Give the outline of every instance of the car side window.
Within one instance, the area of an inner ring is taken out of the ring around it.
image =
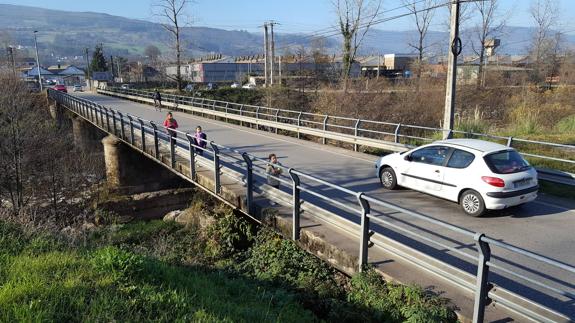
[[[473,161],[475,157],[475,155],[471,153],[462,150],[456,149],[455,149],[450,158],[447,164],[447,167],[454,168],[462,169],[468,167]]]
[[[449,149],[448,147],[440,146],[432,146],[424,148],[414,151],[411,155],[412,161],[415,162],[428,164],[440,166],[443,165]]]

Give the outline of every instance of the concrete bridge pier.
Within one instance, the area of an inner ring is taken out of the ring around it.
[[[63,123],[64,115],[64,109],[61,104],[55,101],[51,101],[48,105],[49,112],[53,120],[54,119],[55,120],[58,127],[61,127]]]
[[[176,175],[145,156],[141,153],[132,149],[116,137],[112,135],[109,135],[102,140],[104,148],[104,153],[106,172],[106,176],[109,189],[120,194],[133,194],[156,191],[173,188],[177,188],[190,187],[191,185]]]
[[[106,133],[93,126],[83,119],[73,115],[71,119],[72,123],[72,131],[74,140],[74,144],[84,152],[102,152],[102,139],[106,137]]]

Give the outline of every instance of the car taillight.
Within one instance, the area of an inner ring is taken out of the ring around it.
[[[488,184],[497,187],[504,187],[505,185],[505,184],[504,180],[499,178],[486,176],[481,176],[482,180]]]

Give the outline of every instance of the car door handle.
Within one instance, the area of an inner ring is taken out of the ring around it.
[[[433,172],[437,173],[440,173],[440,170],[436,170]]]

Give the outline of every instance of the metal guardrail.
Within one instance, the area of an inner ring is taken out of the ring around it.
[[[572,287],[546,282],[545,277],[552,276],[546,273],[531,272],[531,276],[523,273],[524,265],[509,263],[508,257],[534,261],[539,264],[570,275],[575,275],[575,267],[504,242],[479,232],[474,232],[376,198],[362,192],[357,192],[292,168],[274,165],[284,169],[289,176],[279,180],[291,188],[291,199],[293,232],[292,239],[299,240],[302,203],[312,197],[318,198],[336,207],[341,213],[350,212],[359,216],[360,232],[351,232],[359,237],[359,271],[363,270],[368,263],[369,248],[373,243],[374,230],[379,226],[421,239],[429,244],[454,253],[475,267],[475,284],[464,282],[460,284],[474,293],[475,300],[473,318],[473,322],[482,322],[486,306],[490,301],[494,301],[534,320],[545,322],[568,321],[572,318],[537,303],[527,295],[522,295],[529,305],[548,314],[543,314],[504,298],[494,291],[494,282],[491,277],[495,273],[507,275],[513,279],[539,288],[559,297],[567,297],[572,301],[575,297]],[[159,156],[161,146],[169,147],[170,163],[165,165],[190,181],[196,183],[196,162],[202,157],[204,164],[211,165],[214,178],[214,194],[220,194],[221,190],[220,169],[224,167],[244,173],[244,178],[235,178],[246,188],[246,202],[248,213],[254,210],[254,193],[256,182],[253,175],[267,176],[263,169],[269,162],[245,152],[209,141],[209,145],[204,148],[195,145],[191,134],[171,129],[168,135],[160,130],[154,122],[114,110],[90,101],[48,89],[48,96],[101,129],[116,136],[134,148],[163,163]],[[408,217],[413,221],[422,221],[426,224],[462,236],[458,244],[466,248],[454,247],[438,239],[430,238],[413,229],[406,229],[392,220],[395,213],[400,213]],[[189,162],[189,173],[185,174],[176,168],[176,157],[184,155]],[[149,152],[147,138],[153,138],[153,155]],[[343,194],[348,200],[341,201],[334,198],[337,193]],[[503,250],[506,254],[498,257],[491,249]],[[326,194],[316,185],[327,187],[331,190]],[[202,150],[207,156],[197,157],[197,149]],[[536,278],[532,277],[535,273],[540,275]],[[427,266],[423,261],[418,265]],[[475,248],[469,247],[471,243]]]
[[[403,124],[334,116],[290,110],[272,108],[194,97],[162,94],[163,101],[181,105],[197,106],[204,109],[225,113],[229,117],[233,115],[249,117],[257,120],[294,125],[302,129],[306,128],[311,129],[320,131],[319,135],[322,139],[322,143],[326,145],[326,140],[337,138],[337,136],[328,136],[324,134],[342,134],[356,138],[369,139],[364,142],[345,140],[347,138],[339,138],[335,140],[353,143],[356,152],[359,145],[381,148],[381,146],[370,144],[371,140],[398,144],[397,149],[400,150],[406,147],[415,147],[414,143],[430,143],[443,136],[447,130],[439,128],[427,127]],[[544,160],[557,162],[563,165],[575,166],[575,145],[570,145],[508,137],[453,130],[449,131],[453,137],[472,138],[494,141],[514,148],[524,156]],[[105,91],[115,92],[152,99],[154,93],[140,90],[109,87]],[[534,153],[530,151],[547,151],[551,154]],[[301,132],[296,129],[297,137],[300,138]],[[275,124],[269,124],[272,128]],[[276,134],[279,128],[275,128]]]

